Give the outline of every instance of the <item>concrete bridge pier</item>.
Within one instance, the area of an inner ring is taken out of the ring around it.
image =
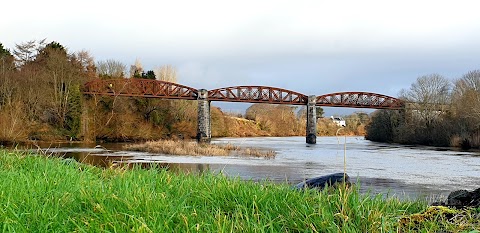
[[[198,120],[197,137],[196,135],[197,142],[202,143],[210,143],[211,139],[211,133],[210,110],[210,102],[208,99],[208,91],[205,89],[200,89],[198,92],[198,99],[197,97],[198,105]]]
[[[316,96],[314,95],[310,95],[309,97],[308,95],[307,112],[306,133],[306,143],[311,144],[316,144],[317,123],[316,112]]]

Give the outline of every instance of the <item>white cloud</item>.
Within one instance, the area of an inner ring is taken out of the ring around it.
[[[5,7],[0,16],[1,42],[10,48],[23,41],[46,38],[58,41],[73,50],[88,49],[98,60],[114,58],[130,65],[138,57],[148,70],[168,62],[178,68],[180,82],[196,87],[211,88],[245,84],[277,86],[309,94],[321,94],[343,90],[358,90],[385,92],[391,95],[397,95],[395,89],[409,85],[417,76],[431,72],[445,73],[449,75],[457,75],[472,69],[478,69],[478,56],[480,52],[480,2],[473,0],[454,1],[450,0],[408,0],[398,1],[382,0],[346,1],[303,0],[295,1],[252,0],[236,1],[217,0],[187,1],[159,1],[139,0],[135,1],[87,0],[72,2],[56,0],[16,0],[3,3]]]
[[[18,41],[30,40],[32,36],[48,37],[53,40],[64,39],[68,43],[80,44],[87,41],[91,46],[108,44],[113,48],[124,43],[131,46],[140,43],[154,50],[169,51],[176,54],[205,56],[220,55],[235,53],[246,56],[253,52],[259,54],[304,53],[347,53],[404,47],[426,47],[439,48],[457,43],[471,42],[475,39],[479,39],[480,23],[480,16],[477,11],[479,4],[475,1],[381,1],[377,0],[355,1],[321,1],[317,0],[287,1],[219,1],[215,0],[195,1],[150,1],[146,0],[128,1],[99,1],[87,0],[67,3],[59,0],[37,1],[22,0],[6,2],[8,11],[2,11],[2,27],[8,31],[8,39]]]

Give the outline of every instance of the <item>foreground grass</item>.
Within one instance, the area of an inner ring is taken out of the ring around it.
[[[243,148],[230,144],[214,144],[202,143],[200,144],[195,141],[171,140],[161,140],[157,141],[148,141],[144,143],[140,144],[134,144],[125,146],[125,149],[135,151],[141,151],[155,153],[159,153],[175,155],[196,155],[219,156],[225,156],[229,155],[234,154],[242,156],[265,157],[273,157],[277,154],[273,151],[269,150],[269,151],[251,148]]]
[[[102,169],[69,161],[0,150],[0,226],[3,232],[194,232],[397,232],[402,217],[427,210],[425,203],[419,202],[400,201],[396,199],[384,200],[381,196],[371,197],[360,195],[357,191],[341,189],[318,192],[310,190],[304,192],[294,190],[286,185],[276,185],[268,183],[258,184],[211,174],[201,175],[176,174],[160,169],[142,170]],[[455,230],[474,230],[471,226],[458,227],[434,220],[427,220],[420,225],[405,226],[401,232],[433,232],[440,229]]]

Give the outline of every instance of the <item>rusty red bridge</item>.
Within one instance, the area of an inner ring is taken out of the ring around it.
[[[307,126],[306,133],[307,137],[306,142],[310,144],[316,144],[316,106],[333,107],[365,108],[376,109],[401,109],[405,107],[405,103],[401,100],[390,96],[375,93],[365,92],[340,92],[321,95],[307,95],[297,92],[280,88],[264,86],[239,86],[227,87],[210,90],[198,89],[170,82],[156,80],[134,79],[107,79],[109,80],[97,79],[86,83],[83,87],[83,93],[89,95],[101,95],[135,97],[154,98],[173,99],[198,100],[198,119],[197,140],[201,142],[209,142],[211,138],[210,119],[210,101],[216,101],[258,103],[283,104],[290,105],[307,105]]]

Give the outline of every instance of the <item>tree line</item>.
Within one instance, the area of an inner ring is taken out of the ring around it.
[[[366,139],[382,142],[393,142],[405,144],[415,144],[437,146],[471,148],[480,148],[480,70],[474,70],[466,73],[458,79],[451,80],[439,74],[432,74],[419,77],[409,88],[401,91],[400,96],[407,104],[405,109],[400,111],[380,110],[373,113],[371,123],[367,126]]]
[[[176,73],[171,65],[162,66],[155,70],[145,71],[139,61],[131,65],[127,73],[127,66],[120,62],[112,59],[96,62],[92,56],[87,51],[69,52],[67,48],[55,41],[48,43],[44,40],[34,40],[16,44],[12,51],[0,44],[0,141],[53,140],[84,140],[88,141],[99,140],[118,141],[163,138],[173,135],[193,134],[196,124],[196,110],[193,102],[135,98],[117,98],[98,96],[85,96],[81,94],[81,86],[92,79],[131,78],[159,79],[170,81],[176,81]]]
[[[197,120],[197,105],[196,101],[151,99],[132,97],[86,96],[82,95],[81,88],[83,84],[94,79],[133,78],[154,79],[172,82],[177,82],[177,72],[172,65],[163,65],[151,70],[145,70],[139,60],[128,67],[121,62],[111,59],[96,61],[88,51],[71,52],[63,45],[54,41],[48,43],[44,39],[17,43],[13,49],[5,48],[0,42],[0,141],[9,142],[33,140],[72,140],[94,141],[98,140],[117,141],[145,140],[167,138],[194,138],[196,134]],[[305,135],[305,109],[280,105],[254,104],[247,110],[245,117],[226,113],[216,107],[211,108],[212,124],[212,137],[232,136],[286,136]],[[352,121],[345,131],[352,135],[362,135],[368,119],[360,120],[357,113],[348,118]],[[334,135],[339,127],[329,120],[320,119],[318,129],[319,135]],[[317,108],[317,116],[323,115],[323,109]]]

